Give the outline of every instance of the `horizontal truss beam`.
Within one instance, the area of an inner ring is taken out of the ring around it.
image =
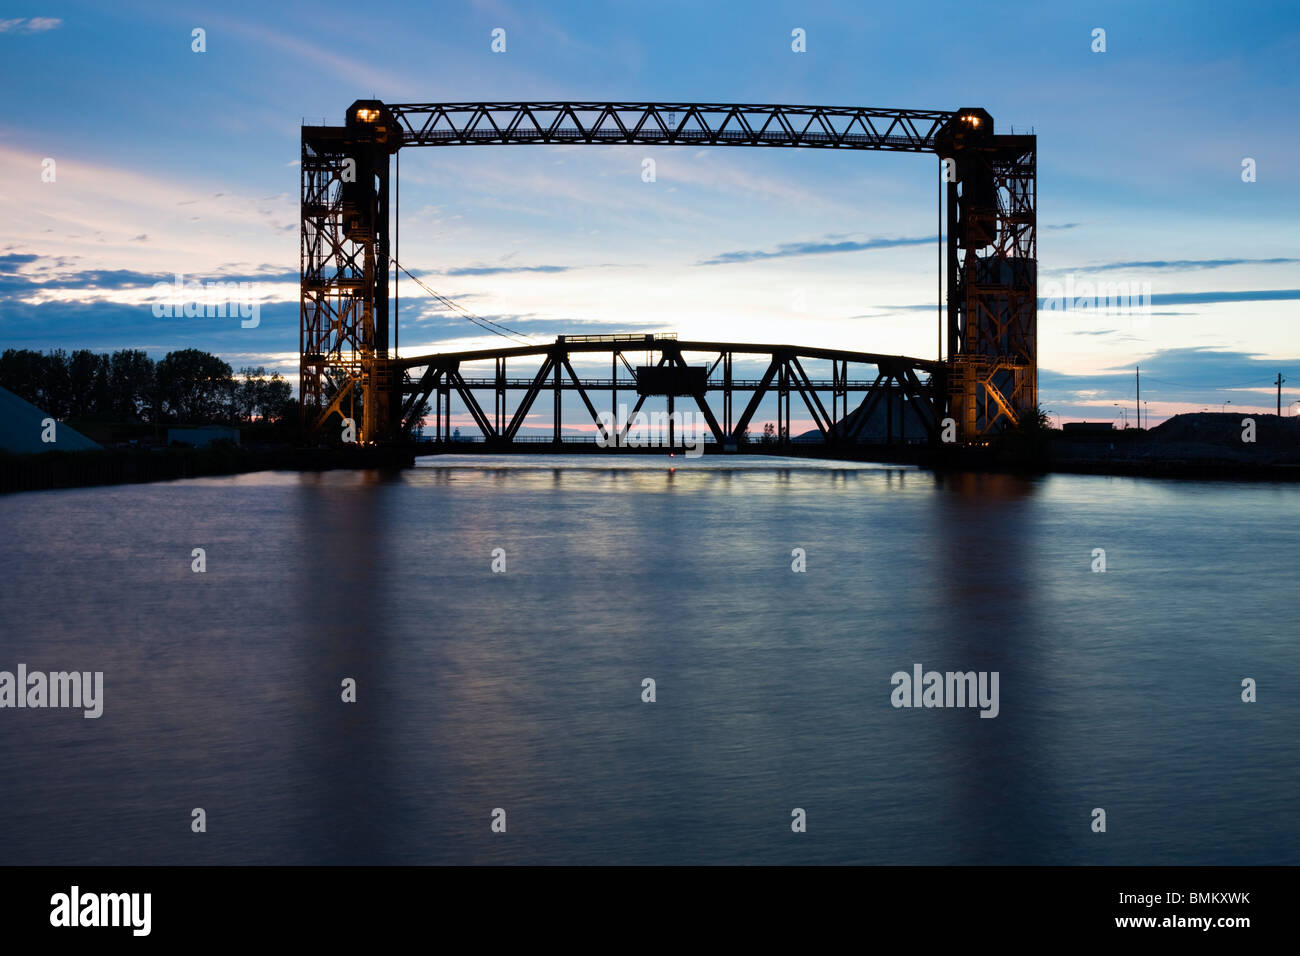
[[[401,146],[429,146],[560,143],[829,148],[918,152],[935,152],[939,133],[955,114],[949,111],[782,105],[625,102],[506,102],[490,103],[386,104],[402,132]]]
[[[683,354],[718,352],[708,369],[713,373],[696,392],[667,399],[670,414],[679,401],[693,401],[717,443],[741,443],[765,397],[777,397],[779,442],[790,441],[790,395],[797,392],[816,427],[831,442],[859,442],[873,420],[887,442],[925,437],[937,441],[947,394],[943,362],[838,350],[681,341],[665,338],[652,341],[578,342],[559,340],[551,345],[446,353],[400,360],[407,373],[423,366],[423,373],[405,377],[403,409],[405,426],[418,424],[410,418],[438,391],[436,440],[450,439],[450,392],[455,391],[488,445],[518,441],[521,429],[543,391],[552,392],[554,442],[563,441],[556,423],[563,425],[562,394],[577,392],[589,420],[609,444],[624,444],[632,421],[642,409],[648,396],[639,394],[634,376],[581,378],[571,364],[571,354],[605,353],[613,369],[620,360],[631,369],[622,353],[646,351],[657,357],[656,365],[688,366]],[[591,395],[608,396],[612,415],[620,388],[637,397],[626,422],[613,422],[618,430],[611,435]],[[769,362],[761,379],[735,379],[730,374],[735,355],[765,356]],[[510,377],[505,373],[508,358],[541,358],[540,365],[530,377]],[[835,370],[833,379],[811,379],[800,360],[832,360]],[[493,377],[464,377],[460,366],[466,361],[494,362]],[[848,379],[849,362],[875,366],[875,379]],[[837,422],[821,399],[825,391],[840,399],[846,414]],[[736,392],[750,393],[744,408],[733,424],[730,412]],[[493,392],[497,404],[490,416],[479,402],[476,392]],[[507,391],[525,392],[505,424]],[[722,392],[722,416],[710,405],[707,394]],[[846,396],[850,392],[862,393],[861,403],[850,412]]]

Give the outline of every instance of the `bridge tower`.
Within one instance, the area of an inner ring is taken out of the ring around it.
[[[401,375],[391,367],[389,352],[389,158],[401,144],[401,133],[388,110],[379,101],[357,101],[349,109],[345,126],[302,126],[301,159],[300,302],[300,403],[305,426],[319,429],[336,410],[343,419],[354,419],[358,442],[386,441],[400,433]]]
[[[947,183],[948,402],[962,442],[977,442],[1037,411],[1036,161],[1036,136],[1029,134],[995,134],[993,117],[980,108],[960,109],[936,138],[936,150],[941,158],[955,160],[955,176]]]

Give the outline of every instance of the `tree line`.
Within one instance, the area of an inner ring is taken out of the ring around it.
[[[0,385],[58,419],[93,418],[105,421],[159,424],[238,424],[256,421],[279,421],[297,418],[297,402],[289,385],[279,373],[268,373],[264,367],[241,368],[237,376],[230,365],[217,356],[195,349],[175,350],[156,362],[141,350],[126,349],[103,355],[87,350],[38,352],[24,349],[6,349],[0,356]]]

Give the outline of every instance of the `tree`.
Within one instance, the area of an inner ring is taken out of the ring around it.
[[[44,357],[41,353],[25,349],[20,350],[10,348],[0,354],[0,385],[27,401],[40,407],[44,399],[43,391]]]
[[[109,355],[101,354],[96,356],[95,376],[91,394],[90,407],[94,413],[103,416],[111,415],[112,405],[111,376],[111,361]]]
[[[108,362],[108,379],[109,407],[98,410],[110,413],[120,421],[154,420],[156,416],[157,400],[156,388],[157,380],[157,367],[143,350],[119,350],[110,356]]]
[[[1051,431],[1050,418],[1040,405],[1032,411],[1026,413],[1021,423],[1022,430],[1029,432],[1036,432]]]
[[[198,424],[230,420],[235,384],[231,367],[218,357],[196,349],[186,349],[169,353],[157,365],[157,387],[163,412],[172,421]]]
[[[408,439],[422,437],[424,420],[434,410],[428,401],[423,401],[420,406],[412,411],[404,426],[404,436]]]
[[[239,422],[252,422],[256,416],[267,422],[282,419],[285,407],[292,395],[291,387],[278,372],[269,374],[264,367],[251,368],[245,367],[240,370],[241,380],[234,385],[235,420]]]
[[[1046,468],[1050,460],[1052,433],[1049,418],[1040,405],[1024,413],[1016,427],[1007,429],[999,435],[996,444],[999,459],[1004,464],[1017,469],[1036,471]]]
[[[99,356],[89,350],[73,350],[68,362],[71,398],[69,414],[83,416],[97,411],[94,404],[96,379],[99,366]]]
[[[71,413],[73,405],[73,388],[69,370],[69,357],[63,349],[57,349],[43,356],[43,400],[40,406],[56,419],[63,420]]]
[[[292,386],[277,372],[270,376],[262,379],[258,393],[258,406],[263,418],[269,420],[281,420],[284,415],[285,409],[292,397]]]
[[[240,369],[241,380],[235,386],[234,393],[235,419],[241,422],[251,422],[260,404],[259,390],[261,377],[265,376],[266,372],[263,367],[253,368],[245,367]]]
[[[172,352],[156,364],[143,350],[123,349],[108,355],[85,350],[40,352],[10,348],[0,353],[0,384],[61,421],[70,416],[95,416],[120,422],[182,422],[193,423],[261,421],[268,423],[290,420],[297,431],[298,406],[289,383],[280,374],[261,367],[241,369],[241,379],[236,381],[229,365],[216,356],[194,349]]]

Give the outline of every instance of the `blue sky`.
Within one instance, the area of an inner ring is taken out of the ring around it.
[[[0,11],[0,63],[7,97],[0,111],[0,347],[210,349],[232,362],[296,370],[298,131],[303,118],[339,123],[352,100],[372,96],[392,102],[559,99],[798,103],[939,109],[984,106],[1000,128],[1037,132],[1040,281],[1151,283],[1151,315],[1104,315],[1072,310],[1040,314],[1041,403],[1066,418],[1115,418],[1115,402],[1133,403],[1133,367],[1139,364],[1153,422],[1179,410],[1222,405],[1272,410],[1274,375],[1288,377],[1282,401],[1300,399],[1300,123],[1300,15],[1293,4],[1135,3],[1044,4],[678,3],[39,4]],[[611,147],[404,150],[402,155],[402,262],[472,310],[544,339],[563,332],[675,330],[681,336],[839,347],[933,357],[935,336],[935,161],[933,157],[833,151]],[[154,319],[152,286],[173,276],[258,282],[261,324],[241,329],[238,319]],[[402,353],[486,345],[478,331],[402,283]],[[806,30],[807,53],[791,52],[792,29]],[[492,29],[506,30],[506,53],[491,52]],[[206,30],[206,53],[191,52],[193,28]],[[656,159],[656,182],[641,181],[644,157]],[[41,182],[43,159],[56,160],[56,181]],[[1106,52],[1091,52],[1096,27],[1106,30]],[[1241,181],[1245,157],[1256,161],[1256,182]]]

